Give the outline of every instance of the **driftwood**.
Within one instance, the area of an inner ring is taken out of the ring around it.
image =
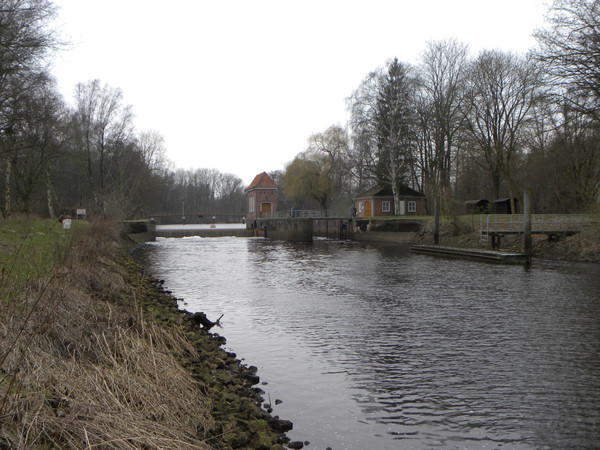
[[[217,321],[213,322],[207,318],[206,314],[202,312],[198,312],[191,314],[189,318],[194,325],[201,326],[203,327],[203,329],[209,330],[216,325],[220,327],[220,319],[224,316],[222,314]]]

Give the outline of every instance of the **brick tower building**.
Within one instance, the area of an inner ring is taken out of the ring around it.
[[[247,228],[256,228],[256,219],[263,217],[271,217],[277,211],[277,186],[266,172],[257,175],[251,183],[245,190],[247,198],[247,219],[246,224]]]

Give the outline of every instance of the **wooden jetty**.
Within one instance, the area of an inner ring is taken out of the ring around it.
[[[530,262],[530,256],[523,253],[507,252],[491,250],[471,249],[438,246],[436,245],[411,245],[410,250],[415,253],[454,258],[469,259],[483,261],[506,264],[524,264]]]

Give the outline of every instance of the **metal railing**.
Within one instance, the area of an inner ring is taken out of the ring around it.
[[[590,217],[586,215],[546,214],[533,214],[531,217],[531,232],[542,234],[565,233],[567,234],[580,232],[584,227],[590,223]],[[490,214],[480,216],[480,231],[481,235],[496,233],[524,233],[524,214]]]
[[[324,218],[351,218],[351,210],[307,210],[289,209],[287,210],[280,210],[273,213],[272,212],[259,214],[259,218],[311,218],[315,219]]]

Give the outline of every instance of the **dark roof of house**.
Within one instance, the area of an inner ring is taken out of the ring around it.
[[[490,202],[486,199],[480,199],[476,200],[468,200],[463,203],[467,205],[473,204],[474,205],[481,203],[482,205]]]
[[[256,176],[250,184],[244,191],[248,191],[252,189],[277,188],[277,186],[265,171]]]
[[[356,196],[356,198],[388,197],[393,197],[393,192],[391,186],[375,186],[367,191]],[[404,185],[400,187],[398,194],[400,196],[423,197],[424,195]]]

